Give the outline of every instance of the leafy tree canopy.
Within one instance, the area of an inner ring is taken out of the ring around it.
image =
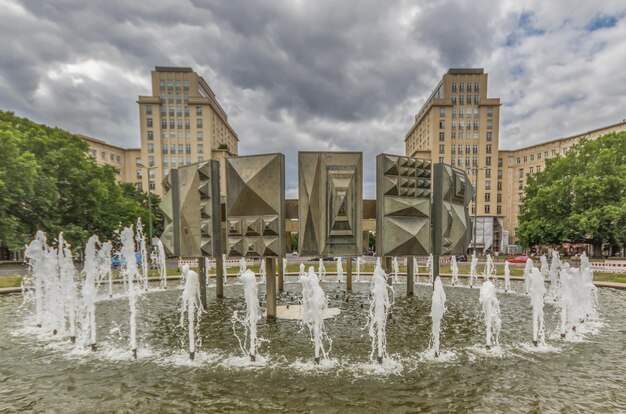
[[[75,247],[80,247],[90,235],[97,234],[104,239],[110,239],[119,225],[130,225],[140,216],[144,223],[148,222],[147,196],[116,181],[117,170],[110,166],[99,166],[88,154],[88,145],[79,137],[61,129],[48,127],[17,116],[10,112],[0,111],[0,242],[13,251],[21,249],[39,228],[53,236],[62,230],[67,240]],[[158,206],[158,197],[153,196],[153,207]]]
[[[518,234],[521,244],[526,247],[539,244],[558,244],[563,242],[618,245],[622,246],[626,244],[626,132],[607,134],[594,140],[582,140],[564,156],[546,160],[546,168],[541,172],[529,176],[520,213]]]

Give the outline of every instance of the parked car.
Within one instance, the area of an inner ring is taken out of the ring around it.
[[[111,260],[111,266],[116,269],[120,268],[122,264],[122,263],[121,259],[119,255],[114,255]],[[138,265],[142,265],[142,258],[141,253],[137,252],[135,254],[136,261]]]
[[[525,255],[520,255],[522,256],[517,256],[510,258],[509,258],[506,260],[510,263],[526,263],[526,262],[529,258],[529,257]]]

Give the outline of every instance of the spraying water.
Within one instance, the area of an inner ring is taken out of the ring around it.
[[[324,312],[328,306],[325,294],[319,283],[319,280],[312,266],[308,269],[308,275],[303,275],[299,278],[302,285],[302,305],[301,310],[302,324],[308,327],[314,347],[314,358],[315,364],[319,364],[321,356],[327,358],[329,352],[333,342],[326,336],[324,325]],[[324,347],[324,339],[330,343],[328,351]]]
[[[95,303],[100,280],[104,273],[102,271],[103,267],[101,263],[102,259],[97,247],[99,243],[98,236],[94,235],[88,239],[85,248],[85,260],[82,273],[83,277],[82,296],[84,309],[83,320],[83,329],[89,334],[84,338],[91,348],[92,352],[96,350],[96,331]]]
[[[434,255],[430,254],[426,265],[428,270],[429,278],[429,284],[432,284],[434,275],[433,274],[433,267],[434,269],[433,262],[433,256]]]
[[[223,278],[223,282],[226,283],[228,279],[227,261],[227,257],[226,254],[222,254],[222,266]]]
[[[491,349],[492,345],[499,346],[499,335],[501,327],[501,323],[499,302],[497,298],[495,286],[492,281],[488,280],[481,285],[479,300],[482,306],[486,328],[486,349]]]
[[[252,362],[255,362],[259,343],[257,335],[257,324],[261,318],[261,311],[258,296],[258,288],[255,274],[250,270],[246,270],[239,278],[243,285],[244,291],[244,295],[246,306],[245,316],[240,319],[236,310],[233,315],[233,331],[238,340],[241,349],[243,353],[249,355]],[[244,326],[246,333],[244,340],[242,341],[236,332],[235,327],[236,322],[240,323]]]
[[[487,281],[494,279],[496,275],[496,271],[494,263],[492,258],[490,254],[488,254],[486,259],[486,263],[483,272],[484,280]]]
[[[431,349],[433,349],[435,358],[439,356],[440,344],[440,338],[441,322],[446,309],[445,307],[446,297],[440,277],[438,276],[435,281],[432,298],[431,311],[430,315],[432,319],[431,344]]]
[[[391,307],[391,303],[388,289],[393,289],[387,285],[387,277],[380,264],[380,258],[378,258],[374,272],[370,289],[370,298],[369,319],[368,323],[369,329],[369,335],[371,339],[371,348],[370,359],[373,360],[375,354],[378,362],[382,364],[386,354],[386,326],[387,316]]]
[[[137,301],[141,294],[141,290],[138,286],[141,282],[139,270],[137,264],[135,253],[135,246],[133,230],[132,226],[123,229],[120,235],[122,245],[120,255],[122,266],[122,274],[124,278],[128,296],[130,313],[129,321],[130,327],[130,333],[129,344],[134,359],[137,359]]]
[[[261,281],[265,281],[266,279],[267,272],[266,269],[266,261],[264,257],[263,259],[262,257],[259,271],[260,275]]]
[[[552,260],[550,266],[549,272],[550,286],[548,291],[549,295],[553,300],[557,300],[559,295],[559,279],[558,281],[559,270],[562,264],[559,257],[559,253],[554,249],[552,252]]]
[[[247,265],[246,261],[244,257],[243,257],[239,259],[239,271],[238,275],[239,277],[243,275],[246,271],[247,269]]]
[[[60,232],[58,242],[58,257],[60,280],[63,298],[63,302],[62,307],[64,308],[62,320],[64,325],[64,320],[66,315],[68,323],[70,339],[73,344],[76,340],[77,324],[77,313],[78,305],[77,288],[75,278],[76,270],[73,261],[70,245],[64,240],[63,233]]]
[[[399,269],[399,264],[398,259],[397,257],[393,257],[392,265],[393,275],[393,283],[399,283],[399,277],[398,279]]]
[[[475,251],[472,255],[472,257],[470,265],[470,287],[473,287],[475,283],[476,283],[478,278],[477,271],[478,257],[477,259],[476,254]]]
[[[456,256],[452,255],[451,258],[451,266],[450,264],[452,276],[451,279],[451,284],[453,287],[457,283],[458,283],[459,270],[458,265],[456,260]]]
[[[341,258],[340,256],[336,258],[337,277],[337,281],[341,283],[344,281],[344,273],[342,263],[342,256]]]
[[[326,275],[326,271],[325,267],[323,263],[323,259],[321,258],[320,258],[318,263],[318,270],[319,280],[321,281],[324,277]]]
[[[504,269],[504,289],[505,293],[511,290],[511,284],[510,275],[509,262],[505,260]]]
[[[361,276],[362,267],[364,263],[364,259],[360,256],[358,256],[356,260],[356,282],[360,282]]]
[[[306,275],[305,271],[305,267],[304,263],[300,263],[299,270],[299,278],[305,277]]]
[[[46,274],[46,257],[48,250],[46,235],[41,231],[37,231],[35,238],[30,243],[25,250],[25,256],[28,261],[32,276],[34,293],[36,316],[36,325],[41,328],[44,318],[44,286]]]
[[[140,280],[143,284],[146,291],[148,290],[148,260],[146,246],[146,240],[143,231],[143,225],[140,218],[138,218],[137,221],[135,238],[140,255],[141,259],[141,264]]]
[[[189,270],[189,266],[185,265],[182,270],[185,274],[185,284],[181,299],[180,318],[180,326],[185,328],[185,312],[187,317],[188,348],[190,360],[194,360],[196,348],[196,334],[199,324],[202,311],[202,305],[200,293],[199,276],[195,271]]]
[[[417,259],[418,258],[414,256],[412,259],[413,260],[414,276],[414,284],[420,283],[419,282],[419,265]]]
[[[111,266],[111,256],[112,246],[111,242],[105,242],[101,244],[100,254],[99,252],[100,260],[99,262],[100,266],[100,273],[102,276],[102,278],[106,278],[108,282],[108,289],[109,297],[113,297],[113,280]]]
[[[283,258],[283,264],[282,262],[283,270],[283,276],[287,276],[287,272],[288,262],[287,258]]]
[[[533,312],[533,344],[536,346],[545,344],[544,331],[544,314],[543,310],[544,306],[544,296],[546,292],[543,278],[539,269],[533,267],[531,271],[529,290]]]
[[[548,277],[549,270],[549,266],[548,261],[545,255],[546,254],[542,254],[540,258],[540,271],[545,281]]]
[[[528,296],[530,287],[532,275],[532,270],[534,267],[533,262],[531,258],[528,258],[525,265],[524,274],[524,284],[525,292]]]
[[[167,289],[167,274],[166,257],[163,244],[159,238],[155,247],[155,257],[153,261],[154,262],[159,273],[160,287],[162,289]]]

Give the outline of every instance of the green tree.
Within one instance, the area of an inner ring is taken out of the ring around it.
[[[139,216],[146,223],[149,214],[137,195],[130,196],[116,180],[117,170],[110,166],[99,166],[91,157],[87,156],[88,146],[82,139],[61,129],[48,127],[17,116],[10,112],[0,111],[0,240],[12,251],[22,248],[39,228],[53,235],[63,230],[68,241],[75,247],[80,247],[91,234],[97,234],[104,239],[112,238],[120,224],[132,224]]]
[[[521,244],[526,247],[539,244],[559,244],[565,242],[594,244],[594,252],[599,252],[602,244],[608,244],[619,246],[626,244],[626,132],[609,134],[594,140],[583,140],[573,147],[565,156],[547,160],[544,171],[529,176],[520,213],[518,234]]]

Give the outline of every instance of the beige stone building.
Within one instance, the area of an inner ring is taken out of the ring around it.
[[[405,137],[405,155],[429,159],[435,162],[445,162],[465,170],[477,190],[477,211],[470,205],[472,215],[477,215],[476,247],[480,251],[511,253],[517,252],[517,235],[518,217],[524,189],[528,175],[538,172],[545,168],[545,160],[564,154],[580,139],[593,139],[608,133],[626,131],[626,122],[616,124],[568,137],[556,139],[529,147],[512,150],[499,149],[499,119],[500,99],[487,97],[488,76],[483,69],[450,69],[443,77],[427,101],[417,114],[413,125]]]
[[[77,135],[89,145],[89,150],[88,155],[92,157],[99,165],[111,165],[119,170],[117,178],[120,182],[134,183],[137,188],[141,188],[141,173],[137,166],[137,163],[141,156],[141,149],[137,148],[124,148],[112,145],[102,140],[80,134]]]
[[[503,160],[499,156],[499,121],[500,99],[488,97],[488,76],[483,69],[450,69],[443,77],[415,117],[414,124],[405,136],[405,155],[430,159],[434,162],[444,162],[466,171],[477,192],[476,207],[473,202],[470,206],[472,216],[476,214],[476,245],[479,250],[501,251],[503,242],[504,180]]]
[[[212,158],[222,159],[238,154],[238,136],[230,125],[226,113],[218,102],[214,93],[205,80],[190,68],[182,67],[156,67],[152,73],[152,94],[148,96],[138,96],[138,102],[140,114],[141,162],[146,167],[150,166],[149,171],[143,171],[142,188],[160,195],[164,194],[161,182],[171,168],[203,161]],[[224,165],[222,161],[222,185],[224,182]]]

